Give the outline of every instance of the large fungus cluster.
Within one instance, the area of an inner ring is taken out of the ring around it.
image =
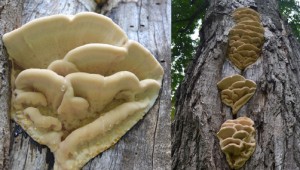
[[[220,141],[220,146],[222,151],[226,156],[227,161],[231,168],[233,169],[237,169],[241,168],[254,152],[256,144],[255,139],[255,131],[254,126],[253,128],[254,123],[250,118],[244,117],[240,117],[234,120],[228,120],[222,124],[221,128],[217,134],[217,136]]]
[[[237,24],[229,31],[229,44],[228,57],[234,65],[242,71],[247,67],[255,62],[259,58],[264,40],[264,29],[260,22],[260,15],[252,9],[248,8],[238,8],[233,12],[233,17]],[[222,124],[221,128],[217,135],[220,141],[221,150],[225,153],[228,164],[233,169],[237,169],[241,168],[254,152],[256,144],[255,141],[255,130],[252,126],[255,124],[250,118],[244,117],[240,117],[234,120],[228,120]],[[237,113],[243,105],[247,103],[254,94],[256,90],[256,84],[254,81],[246,79],[242,76],[238,74],[226,77],[217,83],[217,87],[221,92],[221,99],[224,104],[232,108],[232,113],[235,118]]]
[[[74,16],[58,15],[36,19],[18,29],[3,36],[3,40],[13,65],[12,78],[12,118],[25,129],[28,134],[36,141],[49,147],[54,154],[55,158],[54,169],[78,169],[95,156],[117,142],[133,125],[137,123],[153,105],[158,95],[163,75],[163,69],[150,52],[138,43],[128,39],[125,33],[107,17],[93,13],[81,13]]]
[[[219,82],[218,82],[217,86],[221,91],[221,99],[223,103],[232,108],[232,114],[236,114],[241,107],[252,97],[256,90],[256,83],[251,80],[246,79],[242,76],[235,74],[237,75],[229,76],[231,77],[226,77]]]
[[[258,13],[252,9],[248,8],[239,8],[234,11],[233,16],[237,24],[230,30],[229,35],[229,47],[228,56],[232,63],[239,69],[244,70],[248,66],[254,63],[259,58],[262,46],[264,42],[264,29],[260,22],[260,17]]]

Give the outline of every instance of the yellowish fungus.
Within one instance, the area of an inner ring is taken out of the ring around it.
[[[49,147],[54,154],[55,160],[54,169],[74,170],[79,169],[92,158],[112,146],[132,127],[141,119],[153,105],[158,95],[163,76],[163,69],[151,53],[137,42],[128,39],[123,31],[107,17],[93,13],[81,13],[74,16],[58,15],[36,19],[13,31],[4,35],[3,40],[13,65],[12,78],[12,117],[34,140]]]
[[[241,107],[252,97],[256,90],[256,83],[250,80],[246,79],[242,76],[238,75],[232,75],[234,76],[226,77],[219,82],[218,82],[217,86],[221,91],[221,99],[223,103],[232,108],[232,114],[236,114]]]
[[[226,159],[229,165],[232,169],[238,169],[242,167],[245,163],[251,156],[255,150],[256,145],[255,136],[255,130],[253,127],[254,123],[250,118],[244,117],[240,117],[234,120],[228,120],[222,124],[221,128],[217,134],[217,136],[220,141],[220,145],[221,149],[226,156]]]
[[[260,22],[260,17],[258,13],[252,9],[248,8],[239,8],[234,11],[233,16],[237,24],[230,30],[229,35],[229,44],[228,57],[235,66],[243,71],[247,67],[255,62],[259,58],[261,51],[262,46],[264,42],[264,30]]]

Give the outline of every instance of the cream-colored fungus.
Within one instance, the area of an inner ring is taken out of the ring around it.
[[[135,124],[144,116],[154,103],[158,95],[163,76],[163,69],[151,53],[138,43],[128,39],[123,31],[107,17],[93,13],[81,13],[74,16],[58,15],[36,19],[13,31],[4,35],[3,40],[13,65],[12,76],[12,117],[34,140],[49,147],[54,154],[55,160],[54,169],[79,169],[88,161],[114,144]]]
[[[234,11],[233,16],[237,24],[230,30],[229,35],[229,44],[228,57],[233,64],[239,69],[243,70],[250,65],[257,61],[260,55],[262,46],[264,42],[264,29],[260,22],[260,17],[258,13],[252,9],[248,8],[239,8]]]
[[[229,165],[232,169],[240,169],[251,156],[255,150],[256,145],[255,136],[254,122],[249,118],[245,117],[240,117],[234,120],[228,120],[222,124],[221,128],[217,134],[217,136],[220,141],[220,145],[221,149],[226,156],[227,161]]]
[[[223,103],[232,108],[232,114],[236,114],[243,105],[248,102],[255,92],[256,90],[256,83],[250,80],[246,79],[242,76],[238,75],[234,75],[232,76],[226,77],[216,84],[221,91],[221,99]]]

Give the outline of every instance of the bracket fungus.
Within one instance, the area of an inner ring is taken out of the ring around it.
[[[229,165],[232,169],[238,169],[242,167],[245,163],[251,156],[255,150],[256,145],[255,136],[254,122],[249,118],[245,117],[240,117],[234,120],[228,120],[222,124],[221,128],[217,134],[217,136],[220,141],[220,146],[222,151],[226,156],[227,161]]]
[[[228,57],[235,66],[241,70],[243,70],[247,67],[255,62],[259,58],[262,46],[264,42],[264,29],[260,22],[260,17],[258,13],[252,9],[248,8],[238,8],[233,12],[233,17],[237,24],[230,30],[229,35],[229,44]]]
[[[66,15],[57,15],[36,19],[13,31],[4,35],[3,40],[13,66],[11,78],[12,82],[12,111],[11,116],[34,140],[49,147],[54,154],[55,160],[54,169],[79,169],[92,158],[112,146],[132,127],[144,116],[153,105],[158,96],[162,81],[164,71],[160,64],[150,52],[137,42],[128,39],[124,31],[107,17],[95,13],[85,12],[74,16]]]
[[[256,83],[251,80],[246,79],[242,76],[241,76],[237,74],[232,76],[226,77],[219,82],[218,81],[217,86],[221,91],[221,99],[223,103],[232,108],[232,114],[236,114],[241,107],[252,97],[256,90]]]

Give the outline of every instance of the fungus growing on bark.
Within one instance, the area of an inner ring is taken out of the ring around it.
[[[260,22],[260,17],[258,13],[252,9],[248,8],[238,8],[233,12],[233,17],[237,23],[229,32],[229,44],[228,57],[235,66],[243,71],[247,67],[255,62],[259,58],[262,46],[264,42],[264,29]]]
[[[232,114],[236,114],[241,107],[252,97],[255,92],[256,88],[256,83],[250,80],[246,79],[242,76],[238,75],[232,75],[234,76],[226,77],[216,84],[221,91],[221,99],[223,103],[232,108]]]
[[[124,31],[109,18],[92,12],[86,12],[75,15],[55,15],[48,17],[44,17],[36,19],[13,31],[4,35],[2,37],[10,58],[13,59],[14,63],[23,68],[47,68],[52,61],[61,59],[71,50],[80,46],[91,43],[97,43],[113,45],[119,47],[124,45],[128,40],[128,39]]]
[[[244,117],[240,117],[234,120],[228,120],[222,124],[221,128],[217,134],[217,136],[220,141],[220,145],[222,152],[226,155],[226,159],[229,165],[232,169],[238,169],[242,167],[245,163],[251,156],[255,150],[256,145],[255,136],[255,130],[253,127],[254,123],[250,118]]]
[[[13,63],[12,80],[13,95],[12,100],[12,111],[11,116],[34,140],[49,147],[54,154],[55,160],[54,169],[79,169],[88,161],[114,144],[135,124],[141,119],[153,105],[158,95],[163,75],[163,69],[152,54],[140,44],[127,38],[124,32],[108,18],[94,13],[81,13],[74,16],[58,15],[37,19],[3,36],[3,40],[8,52],[10,59]]]

